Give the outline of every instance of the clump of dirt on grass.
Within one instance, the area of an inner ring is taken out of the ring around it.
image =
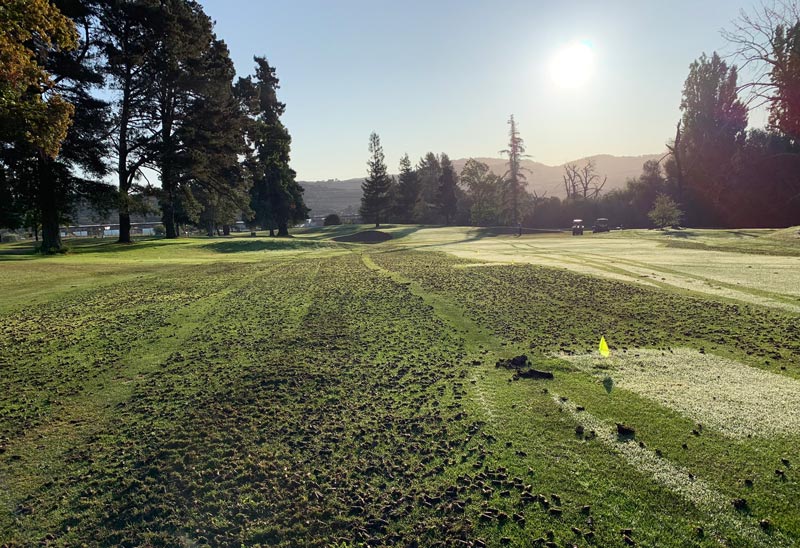
[[[340,236],[332,239],[335,241],[349,243],[360,243],[371,244],[384,242],[392,239],[392,235],[389,233],[377,230],[366,230],[368,231],[357,232],[357,233]]]
[[[528,357],[525,355],[520,355],[509,359],[501,359],[496,362],[496,367],[508,369],[515,371],[513,378],[515,381],[521,378],[534,379],[554,379],[553,372],[533,369],[528,362]]]

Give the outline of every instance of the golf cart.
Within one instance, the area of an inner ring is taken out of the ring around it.
[[[592,228],[593,233],[610,232],[609,222],[607,218],[597,218]]]
[[[575,236],[579,235],[583,235],[584,228],[583,221],[582,219],[575,219],[573,220],[572,229],[572,235]]]

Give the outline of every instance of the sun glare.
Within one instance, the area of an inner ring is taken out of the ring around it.
[[[550,64],[550,72],[552,79],[559,87],[570,89],[578,88],[586,84],[592,75],[594,67],[594,51],[591,45],[584,41],[569,44],[556,53]]]

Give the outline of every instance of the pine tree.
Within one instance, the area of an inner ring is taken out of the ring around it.
[[[418,163],[416,170],[419,182],[419,191],[417,201],[414,207],[414,221],[418,223],[429,224],[433,224],[437,222],[438,218],[438,211],[436,207],[436,200],[439,183],[439,179],[441,175],[441,167],[439,159],[434,153],[428,152]]]
[[[361,187],[363,192],[361,203],[360,214],[363,219],[375,222],[375,227],[379,229],[380,223],[390,206],[389,196],[392,180],[388,174],[380,139],[374,131],[370,136],[369,143],[369,149],[370,157],[367,163],[368,167],[368,175]]]
[[[205,86],[193,99],[188,109],[186,120],[176,135],[182,144],[178,166],[189,180],[184,197],[190,194],[198,203],[200,210],[197,216],[190,221],[202,223],[210,237],[218,224],[231,225],[240,213],[250,214],[249,199],[249,179],[245,177],[239,161],[239,155],[245,152],[244,134],[245,118],[240,104],[233,95],[233,80],[235,72],[227,47],[223,41],[216,39],[204,58],[202,73]]]
[[[246,126],[248,153],[246,165],[252,179],[251,202],[255,223],[269,230],[272,237],[278,229],[278,236],[288,236],[288,226],[306,218],[309,211],[303,199],[303,189],[295,180],[296,175],[289,165],[290,160],[291,138],[287,129],[280,119],[285,110],[285,104],[277,100],[277,90],[280,86],[275,71],[264,57],[255,57],[256,69],[254,77],[239,78],[234,92],[250,117]]]
[[[439,179],[439,185],[437,191],[437,206],[440,213],[444,217],[446,226],[450,224],[451,216],[456,212],[457,198],[457,176],[451,162],[446,154],[442,152],[440,159],[441,173]]]
[[[508,123],[510,127],[509,132],[509,148],[501,152],[508,155],[508,170],[505,176],[505,193],[506,220],[513,225],[518,224],[521,218],[520,212],[520,208],[524,198],[526,178],[521,165],[521,161],[524,156],[525,150],[523,139],[519,136],[519,132],[513,115],[511,115]]]
[[[156,97],[152,79],[155,61],[152,45],[156,42],[156,20],[158,12],[154,3],[143,0],[108,0],[100,5],[99,17],[102,28],[102,46],[105,59],[105,73],[108,80],[108,88],[112,95],[112,120],[114,124],[113,136],[110,140],[115,162],[118,191],[119,243],[131,243],[131,214],[144,208],[142,200],[143,188],[136,183],[142,176],[142,167],[154,167],[158,150],[153,145],[158,136],[158,121],[156,115]]]
[[[775,30],[772,45],[774,61],[771,66],[771,81],[775,91],[770,103],[770,124],[795,140],[800,140],[800,21],[789,26],[779,25]]]
[[[156,151],[155,163],[160,176],[161,188],[159,199],[167,238],[178,238],[177,215],[180,206],[177,202],[187,195],[186,185],[191,181],[191,174],[181,169],[180,157],[185,145],[180,138],[180,131],[190,116],[192,101],[195,95],[202,92],[206,82],[203,76],[203,60],[214,40],[211,20],[196,2],[188,0],[161,0],[157,13],[156,44],[151,76],[156,95],[158,134],[151,147]]]
[[[414,207],[417,201],[420,189],[418,173],[412,167],[408,154],[406,154],[400,159],[399,170],[400,168],[399,181],[397,187],[397,195],[393,213],[400,223],[413,223]]]

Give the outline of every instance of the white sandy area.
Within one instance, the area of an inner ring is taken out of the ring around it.
[[[693,349],[679,348],[671,352],[646,349],[625,352],[613,352],[610,358],[604,358],[598,354],[567,356],[562,358],[601,377],[610,376],[616,386],[629,390],[679,412],[696,422],[714,428],[732,438],[785,436],[791,437],[800,435],[800,382],[791,378],[752,367],[735,361],[710,354],[702,354]]]

